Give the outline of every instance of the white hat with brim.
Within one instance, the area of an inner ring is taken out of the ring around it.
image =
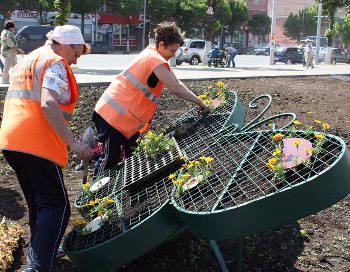
[[[53,40],[61,44],[85,44],[85,42],[80,30],[79,27],[70,25],[65,25],[61,26],[57,26],[46,35],[50,44],[52,41]]]
[[[305,42],[310,42],[310,39],[306,39]]]

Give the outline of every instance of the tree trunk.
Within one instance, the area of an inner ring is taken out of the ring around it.
[[[128,16],[124,15],[124,21],[126,26],[127,42],[127,52],[130,52],[129,41],[129,25],[127,21],[127,17]]]
[[[42,25],[43,23],[43,9],[41,4],[39,4],[39,25]]]

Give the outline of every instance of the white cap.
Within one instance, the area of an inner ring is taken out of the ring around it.
[[[82,35],[80,30],[79,27],[70,25],[65,25],[61,26],[57,26],[46,35],[50,44],[52,41],[53,40],[61,44],[85,44],[85,42]]]

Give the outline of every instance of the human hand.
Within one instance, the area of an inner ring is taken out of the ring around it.
[[[75,140],[69,147],[73,152],[78,154],[77,160],[86,160],[91,159],[91,158],[93,155],[93,151],[88,145],[81,142]]]
[[[25,53],[24,52],[24,51],[18,48],[18,52],[21,54]]]
[[[208,105],[201,101],[203,103],[197,104],[197,109],[200,114],[205,114],[210,112],[210,110],[208,106]]]

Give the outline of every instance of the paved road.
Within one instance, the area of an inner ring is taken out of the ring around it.
[[[182,81],[190,80],[218,79],[231,78],[265,77],[288,76],[326,75],[341,75],[350,73],[350,65],[345,64],[327,65],[322,63],[313,69],[304,69],[301,64],[287,65],[280,63],[273,65],[269,65],[269,57],[264,56],[246,55],[238,55],[236,58],[237,68],[215,68],[202,65],[194,66],[183,64],[172,68],[175,74]],[[105,85],[111,82],[113,78],[123,70],[137,55],[135,54],[126,55],[120,54],[90,54],[79,58],[77,65],[73,65],[73,71],[76,77],[78,84],[82,85],[95,83]],[[0,84],[0,90],[6,90],[8,86]]]

